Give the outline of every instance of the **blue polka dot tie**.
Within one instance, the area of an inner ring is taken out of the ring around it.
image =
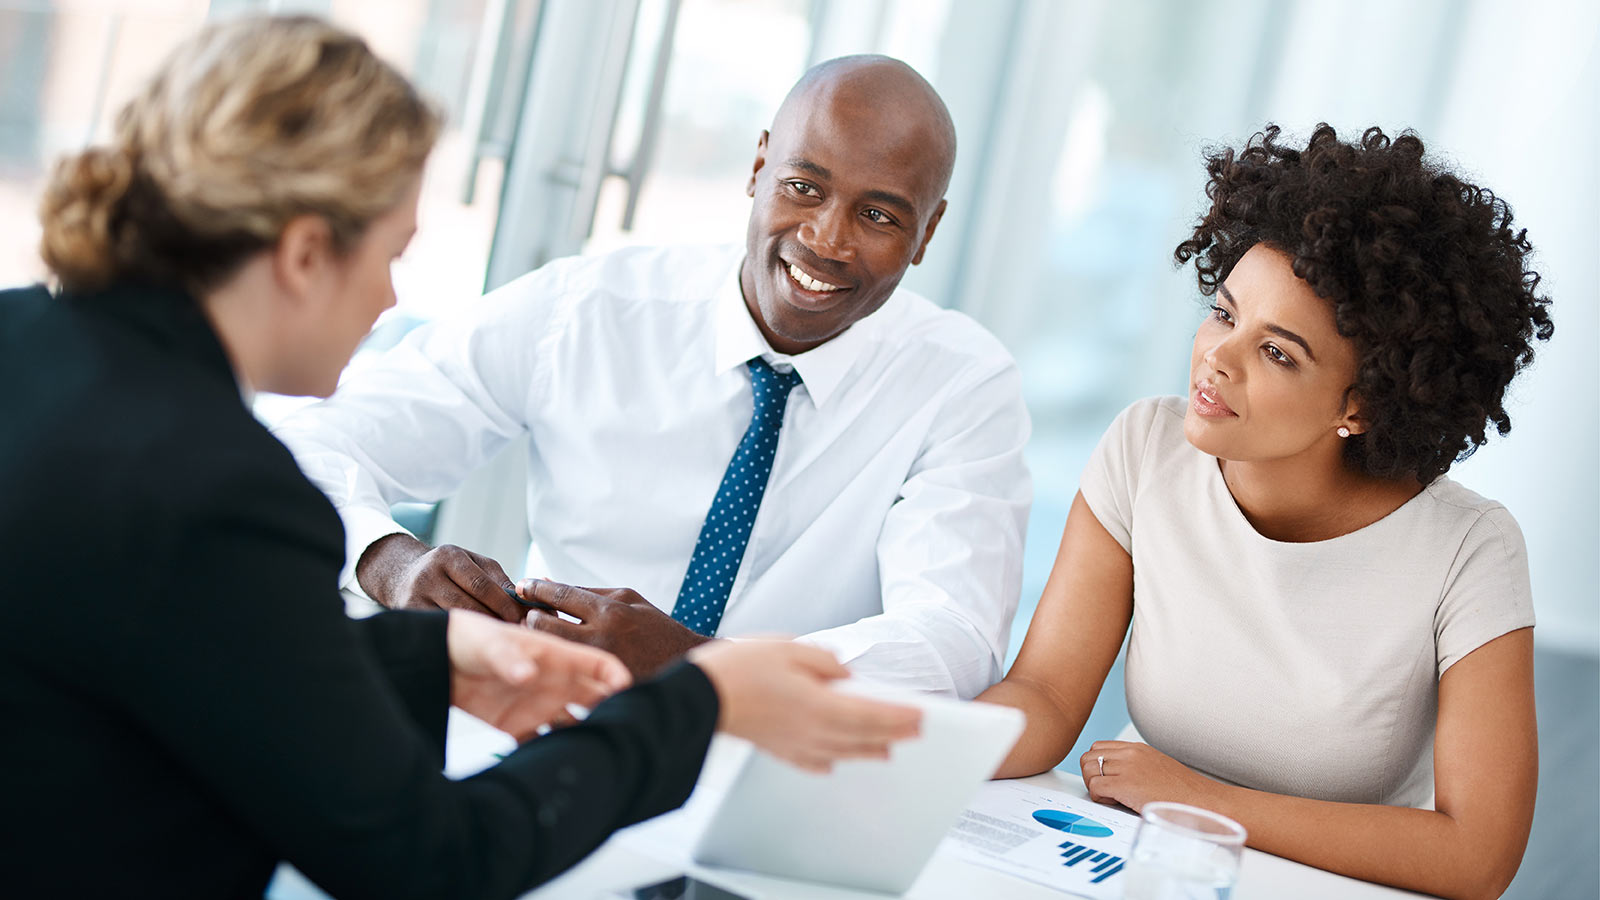
[[[768,482],[789,394],[801,380],[797,372],[779,373],[758,356],[748,363],[754,398],[754,415],[724,475],[698,539],[672,617],[699,634],[710,637],[716,633],[751,534],[752,527]]]

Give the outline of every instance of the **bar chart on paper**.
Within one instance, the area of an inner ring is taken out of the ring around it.
[[[1121,899],[1126,875],[1124,867],[1139,820],[1133,816],[1060,791],[1011,781],[985,784],[962,814],[942,848],[969,861],[1066,892],[1104,900]]]
[[[1098,885],[1119,873],[1123,867],[1124,857],[1067,841],[1059,845],[1062,850],[1061,857],[1065,866],[1074,867],[1082,864],[1089,870],[1089,883]]]

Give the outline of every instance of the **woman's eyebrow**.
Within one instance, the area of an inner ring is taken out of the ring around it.
[[[1315,363],[1316,357],[1306,340],[1297,334],[1270,321],[1262,326],[1266,330],[1298,344],[1304,351],[1309,359]],[[1237,309],[1238,304],[1232,293],[1228,289],[1225,284],[1218,284],[1218,291],[1226,301]]]

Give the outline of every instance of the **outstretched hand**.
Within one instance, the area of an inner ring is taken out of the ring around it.
[[[636,679],[647,678],[692,649],[710,640],[674,620],[636,592],[625,588],[586,588],[537,579],[525,579],[516,585],[516,594],[525,601],[543,605],[579,620],[570,622],[547,610],[536,608],[526,614],[526,622],[529,627],[554,636],[605,650],[621,659]]]
[[[718,730],[746,739],[775,756],[809,771],[828,772],[835,761],[848,758],[887,758],[891,743],[917,735],[922,715],[918,708],[878,701],[837,691],[830,684],[850,674],[827,650],[786,640],[714,641],[689,653],[689,660],[704,671],[718,693],[720,704]]]
[[[621,662],[608,653],[495,620],[478,613],[455,610],[448,613],[447,640],[451,669],[451,703],[522,741],[532,737],[542,725],[565,720],[565,708],[572,703],[587,709],[632,683],[628,672]]]

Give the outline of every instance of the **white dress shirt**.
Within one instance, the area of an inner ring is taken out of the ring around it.
[[[374,365],[349,374],[333,397],[287,418],[275,431],[340,511],[349,537],[343,583],[351,585],[355,560],[376,539],[402,530],[388,515],[391,502],[442,499],[511,439],[529,434],[527,500],[530,534],[552,580],[594,587],[630,587],[669,612],[678,594],[703,521],[754,408],[746,361],[760,355],[781,371],[792,365],[804,381],[790,396],[770,479],[717,636],[786,632],[830,649],[858,675],[907,687],[970,698],[999,678],[1017,598],[1031,485],[1022,451],[1030,431],[1016,366],[1001,344],[972,320],[901,289],[879,310],[814,350],[790,357],[770,349],[744,304],[738,278],[742,247],[627,248],[601,257],[560,259],[495,291],[456,315],[419,328]]]

